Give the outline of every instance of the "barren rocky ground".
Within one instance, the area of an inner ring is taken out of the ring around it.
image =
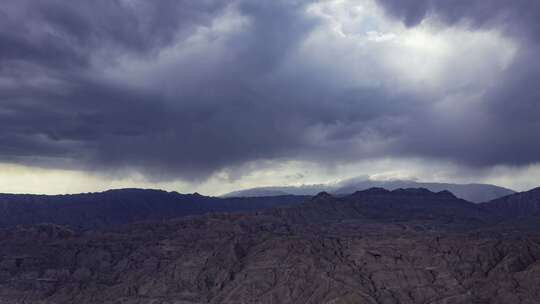
[[[18,304],[27,303],[57,304],[78,303],[182,304],[193,303],[373,303],[383,304],[414,303],[502,303],[537,303],[540,296],[540,234],[534,225],[538,222],[534,217],[527,220],[502,219],[483,208],[458,199],[446,192],[434,193],[424,190],[406,190],[389,192],[381,189],[372,189],[339,199],[323,193],[298,206],[251,213],[202,215],[162,221],[134,223],[117,228],[82,232],[66,226],[47,224],[8,228],[0,231],[0,303]]]

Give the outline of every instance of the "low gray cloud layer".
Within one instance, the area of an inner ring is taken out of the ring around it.
[[[538,25],[534,15],[535,0],[512,6],[505,1],[456,1],[456,6],[442,5],[435,1],[380,1],[390,15],[403,19],[409,28],[417,26],[423,18],[436,14],[451,28],[463,20],[470,20],[469,30],[499,30],[515,42],[518,50],[512,63],[482,89],[472,90],[469,85],[457,86],[450,81],[434,93],[418,85],[397,85],[374,49],[350,50],[347,45],[321,39],[316,33],[324,33],[329,24],[319,16],[307,13],[315,1],[136,1],[29,1],[13,0],[0,3],[0,161],[6,162],[107,172],[119,170],[137,170],[155,179],[202,180],[218,170],[260,160],[306,160],[320,163],[353,161],[381,157],[420,157],[447,160],[473,167],[483,167],[504,164],[524,165],[540,161],[540,143],[536,140],[540,132],[540,93],[535,82],[540,73],[540,66],[536,62]],[[337,53],[346,55],[352,52],[350,66],[339,66],[340,58],[327,55]],[[488,71],[477,71],[473,78],[491,77]],[[468,103],[453,100],[474,95],[475,101]],[[452,58],[467,65],[469,58]],[[450,99],[446,104],[433,101]],[[445,106],[452,115],[445,115]]]

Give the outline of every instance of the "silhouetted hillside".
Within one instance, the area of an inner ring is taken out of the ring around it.
[[[443,224],[481,224],[494,220],[492,214],[478,205],[458,198],[448,191],[434,192],[422,188],[398,189],[391,191],[381,188],[373,188],[363,191],[358,191],[350,195],[339,197],[333,196],[325,192],[320,193],[305,203],[293,207],[267,211],[270,212],[278,212],[282,215],[300,222],[319,223],[357,219],[366,219],[386,222],[390,221],[396,222],[418,220],[428,220]]]
[[[136,221],[167,219],[181,216],[202,214],[210,212],[226,212],[255,211],[269,208],[301,203],[306,197],[288,195],[284,196],[249,198],[222,198],[208,197],[197,194],[182,194],[157,190],[129,189],[121,189],[102,192],[70,195],[34,195],[0,194],[0,227],[44,223],[51,223],[85,229],[98,228],[114,225],[124,224]]]
[[[483,207],[505,218],[512,217],[523,217],[540,216],[540,188],[536,188],[531,190],[510,195],[482,204]]]

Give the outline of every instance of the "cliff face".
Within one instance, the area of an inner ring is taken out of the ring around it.
[[[0,303],[20,304],[25,303],[59,304],[80,303],[335,303],[536,303],[540,292],[540,232],[523,232],[509,226],[499,227],[497,223],[483,220],[483,209],[454,197],[448,193],[434,193],[422,190],[389,191],[374,189],[338,199],[323,193],[302,205],[253,213],[204,215],[165,221],[138,223],[112,229],[81,233],[64,226],[38,225],[0,230]]]

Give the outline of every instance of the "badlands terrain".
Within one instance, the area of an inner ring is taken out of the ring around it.
[[[294,199],[286,206],[274,198],[270,207],[252,211],[220,212],[132,222],[124,220],[90,229],[84,229],[60,223],[25,223],[21,225],[5,224],[0,234],[0,304],[39,303],[43,304],[92,303],[124,304],[253,303],[370,303],[377,304],[420,303],[537,303],[540,296],[540,243],[539,222],[540,189],[513,195],[482,204],[474,204],[458,198],[448,191],[434,192],[424,189],[401,189],[390,191],[380,188],[374,188],[337,197],[324,192],[310,198]],[[3,201],[2,213],[9,214],[12,203]],[[93,214],[81,212],[90,220]],[[109,212],[121,213],[121,207]],[[109,214],[102,218],[118,218]]]

